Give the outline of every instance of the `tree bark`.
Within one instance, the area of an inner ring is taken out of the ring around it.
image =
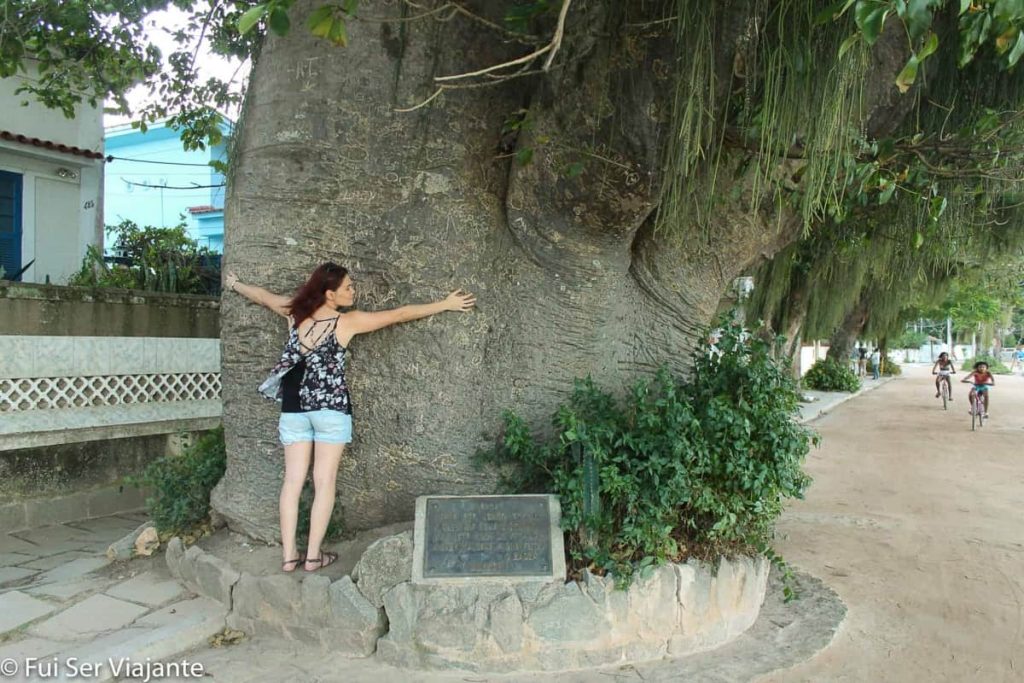
[[[458,287],[478,294],[478,308],[471,314],[446,314],[355,338],[347,371],[354,404],[355,441],[346,451],[338,478],[339,499],[348,527],[358,529],[411,518],[417,495],[476,493],[492,490],[493,478],[470,465],[471,454],[496,442],[505,408],[543,426],[576,377],[590,375],[613,390],[666,364],[680,372],[735,276],[799,236],[799,218],[773,202],[751,207],[753,172],[739,155],[724,155],[717,191],[734,198],[717,206],[710,240],[654,230],[654,212],[662,194],[662,153],[674,89],[666,65],[675,62],[674,34],[659,3],[630,4],[630,22],[643,30],[625,28],[616,3],[575,2],[555,70],[542,77],[525,78],[484,89],[445,92],[426,107],[400,113],[434,93],[434,77],[488,66],[524,54],[460,14],[449,21],[351,22],[349,48],[332,50],[300,29],[267,40],[255,69],[234,156],[227,207],[226,264],[246,281],[289,294],[319,262],[330,259],[351,268],[360,308],[372,310],[434,299]],[[228,468],[211,501],[232,528],[263,539],[275,539],[282,458],[276,434],[277,405],[258,399],[255,389],[272,365],[285,338],[285,326],[270,313],[228,295],[222,308],[224,397]],[[410,10],[404,3],[363,2],[366,16],[399,18]],[[503,125],[522,108],[530,121],[511,142]],[[292,27],[303,27],[312,3],[300,0],[293,11]],[[731,71],[734,54],[728,50],[714,57],[724,78]],[[500,22],[503,10],[481,2],[469,8]],[[571,178],[563,170],[577,160],[585,163],[583,174]],[[724,44],[746,27],[742,20],[724,30]],[[512,153],[531,148],[533,161],[521,166]]]
[[[786,340],[785,347],[785,356],[789,361],[792,374],[795,379],[800,379],[802,372],[801,364],[802,332],[808,311],[808,292],[805,285],[801,285],[793,290],[790,294],[788,305],[783,318],[784,322],[783,334]]]
[[[827,359],[843,364],[848,363],[855,343],[868,322],[868,313],[867,306],[864,301],[859,301],[845,317],[842,323],[830,339],[830,347],[826,355]]]

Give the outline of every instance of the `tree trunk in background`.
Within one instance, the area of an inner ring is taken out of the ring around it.
[[[855,343],[866,325],[868,318],[867,305],[863,302],[858,302],[851,311],[847,314],[842,323],[830,339],[830,347],[827,353],[826,358],[844,365],[848,364]]]
[[[794,379],[799,380],[802,375],[801,361],[802,337],[802,331],[808,310],[808,293],[805,286],[793,290],[789,298],[789,306],[786,312],[782,334],[786,338],[785,355],[789,362]]]
[[[769,201],[750,207],[752,165],[725,154],[716,191],[731,199],[717,203],[709,239],[654,231],[653,213],[660,199],[662,151],[674,89],[666,68],[675,61],[674,31],[659,3],[629,4],[630,22],[647,26],[635,31],[609,15],[611,3],[574,3],[557,70],[490,88],[447,92],[427,106],[405,114],[394,110],[420,103],[434,91],[433,77],[488,66],[525,53],[460,15],[447,21],[350,22],[350,47],[332,50],[302,29],[312,4],[301,0],[292,12],[292,32],[285,38],[268,38],[255,69],[234,155],[227,208],[226,265],[245,281],[290,294],[319,262],[330,259],[352,269],[360,308],[372,310],[435,299],[458,287],[478,294],[478,309],[468,314],[449,313],[355,338],[348,373],[353,398],[355,439],[342,460],[337,499],[349,528],[359,529],[412,518],[416,495],[488,492],[494,479],[470,465],[471,454],[499,439],[502,410],[511,408],[540,427],[571,388],[573,378],[589,375],[613,390],[666,364],[680,372],[731,282],[754,260],[767,257],[799,234],[799,219]],[[255,389],[276,359],[287,333],[281,318],[230,295],[224,299],[222,330],[227,473],[213,494],[213,506],[233,528],[263,539],[275,539],[282,456],[276,435],[277,405],[258,398]],[[403,3],[361,2],[367,16],[397,18],[409,9]],[[522,108],[533,123],[511,141],[502,126]],[[471,9],[501,22],[503,9],[480,2]],[[715,55],[723,79],[732,71],[733,53]],[[747,24],[740,17],[721,42],[731,46]],[[517,164],[512,153],[532,148],[532,163]],[[582,160],[583,174],[570,179],[565,167]]]

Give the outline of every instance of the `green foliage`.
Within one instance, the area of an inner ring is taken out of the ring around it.
[[[225,473],[226,461],[223,428],[218,428],[202,435],[180,455],[162,457],[149,463],[141,476],[126,478],[126,483],[142,488],[153,488],[153,495],[146,500],[147,509],[158,531],[177,535],[186,534],[205,521],[209,517],[211,491]]]
[[[628,583],[635,573],[645,573],[659,563],[688,556],[706,557],[725,552],[768,551],[774,523],[786,498],[801,497],[810,480],[800,467],[816,436],[793,421],[797,410],[796,387],[785,368],[771,360],[769,343],[749,337],[737,326],[727,325],[719,338],[717,352],[704,345],[696,352],[692,377],[683,381],[662,368],[652,379],[638,382],[619,400],[589,379],[577,380],[568,402],[558,407],[552,419],[554,434],[549,438],[536,438],[522,419],[506,411],[504,438],[494,450],[477,454],[480,461],[497,466],[505,489],[520,492],[551,492],[559,495],[574,568],[613,573],[620,583]]]
[[[831,359],[824,359],[816,362],[804,376],[802,381],[804,386],[815,390],[837,392],[854,392],[860,389],[860,381],[846,363],[837,362]]]
[[[979,362],[983,362],[987,363],[990,371],[994,374],[1012,374],[1009,368],[998,358],[989,354],[983,353],[978,353],[975,357],[964,359],[961,367],[965,373],[972,371],[975,363]]]
[[[891,342],[889,346],[896,349],[919,349],[928,343],[928,334],[924,332],[919,332],[908,329],[901,335]]]
[[[205,265],[215,254],[206,248],[202,248],[187,235],[184,224],[169,228],[140,227],[133,222],[126,220],[115,226],[108,226],[108,231],[115,236],[114,246],[128,261],[127,265],[108,265],[99,250],[90,246],[79,271],[70,277],[68,284],[75,286],[104,287],[196,294],[214,293],[220,280],[219,269]]]
[[[991,322],[997,319],[1001,312],[1001,304],[997,298],[977,287],[960,287],[954,291],[950,301],[950,314],[959,329],[970,330],[982,324]]]
[[[60,110],[68,119],[74,116],[75,108],[84,102],[94,106],[102,106],[104,100],[111,96],[123,106],[127,106],[124,95],[137,81],[154,76],[159,70],[160,50],[144,41],[142,20],[147,12],[166,5],[166,0],[124,0],[112,2],[94,2],[86,0],[5,0],[0,18],[0,79],[26,71],[29,62],[37,69],[38,77],[26,80],[16,92],[30,94],[47,107]]]
[[[533,20],[550,12],[561,4],[560,2],[553,3],[548,0],[517,0],[507,11],[504,20],[510,30],[521,33],[527,33]]]
[[[882,366],[880,375],[884,376],[898,376],[902,374],[902,367],[890,358],[888,356],[881,364]],[[868,373],[873,373],[874,369],[874,365],[869,358],[866,364],[866,369]]]
[[[861,36],[869,45],[873,45],[881,34],[887,18],[893,16],[902,23],[911,47],[911,54],[906,65],[896,79],[896,86],[905,93],[914,82],[919,68],[926,59],[936,52],[939,46],[939,37],[933,30],[933,23],[944,10],[956,10],[957,33],[959,38],[957,61],[961,67],[972,61],[978,53],[986,49],[995,56],[1000,68],[1007,69],[1014,67],[1024,53],[1024,3],[1013,0],[972,2],[967,0],[839,0],[825,16],[833,17],[840,15],[851,7],[855,8],[856,24]]]

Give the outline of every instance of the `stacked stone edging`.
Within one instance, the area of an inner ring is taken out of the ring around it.
[[[390,630],[377,642],[378,656],[394,665],[419,668],[460,668],[477,671],[555,670],[583,668],[689,654],[718,647],[740,635],[756,621],[767,587],[769,564],[765,558],[721,559],[716,575],[707,563],[666,564],[656,569],[648,578],[636,580],[627,590],[616,590],[611,579],[587,574],[583,583],[470,583],[447,585],[399,584],[385,595],[385,608]]]
[[[219,601],[229,609],[227,625],[250,634],[269,635],[321,646],[339,654],[368,657],[375,651],[378,638],[384,633],[386,626],[383,610],[372,605],[356,588],[349,576],[333,582],[326,576],[315,574],[305,575],[301,581],[289,575],[254,576],[234,569],[225,561],[195,546],[185,550],[180,538],[172,538],[167,547],[166,560],[171,573],[193,591]]]
[[[770,564],[764,557],[721,559],[717,566],[697,561],[663,565],[625,590],[616,590],[611,579],[586,573],[581,583],[503,582],[464,581],[447,584],[415,584],[411,582],[412,541],[409,532],[380,539],[366,550],[352,575],[333,581],[321,574],[255,576],[235,570],[226,562],[194,546],[185,551],[179,538],[171,539],[166,554],[169,570],[192,590],[222,602],[229,608],[228,625],[251,634],[270,635],[319,645],[341,655],[370,656],[376,651],[381,660],[400,667],[492,671],[576,669],[690,654],[716,648],[739,636],[756,621],[766,592]]]

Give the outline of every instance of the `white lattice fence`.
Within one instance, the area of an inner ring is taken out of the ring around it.
[[[24,335],[0,336],[0,451],[69,443],[208,429],[216,425],[222,416],[219,339],[213,338],[169,337],[99,337]]]
[[[59,409],[139,403],[219,399],[221,386],[219,373],[201,373],[179,373],[109,376],[0,379],[0,412]]]

